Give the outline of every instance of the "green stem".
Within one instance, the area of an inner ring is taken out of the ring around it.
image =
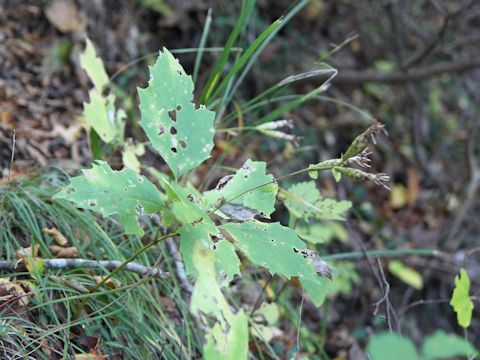
[[[173,232],[163,236],[159,238],[157,234],[154,240],[138,250],[132,255],[128,258],[117,268],[112,271],[104,278],[97,284],[89,290],[89,293],[93,293],[106,283],[108,280],[120,271],[129,263],[133,261],[144,252],[153,246],[162,241],[170,237],[173,237],[179,234],[177,232]]]
[[[309,172],[316,171],[329,170],[339,166],[343,164],[343,159],[332,159],[321,162],[315,165],[311,165],[307,168],[304,168],[282,176],[274,179],[265,183],[261,184],[242,192],[236,195],[230,199],[222,202],[212,210],[208,211],[209,214],[213,213],[220,209],[225,205],[252,191],[256,190],[264,186],[281,181],[288,178],[304,173]]]
[[[401,249],[399,250],[378,250],[366,251],[367,256],[395,257],[407,255],[413,255],[430,256],[439,257],[445,254],[436,249]],[[322,256],[322,259],[327,261],[338,260],[343,260],[363,258],[365,255],[365,253],[361,251],[356,251],[352,252],[349,252],[337,254]]]

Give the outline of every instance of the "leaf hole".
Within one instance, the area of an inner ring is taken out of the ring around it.
[[[159,131],[158,135],[163,135],[165,132],[165,128],[161,125],[160,124]]]
[[[273,239],[274,238],[270,239],[270,242],[274,243],[276,241]]]
[[[182,75],[182,72],[181,71],[177,69],[177,73],[178,75]]]
[[[187,146],[186,142],[182,140],[179,141],[179,142],[182,148],[185,149]]]
[[[144,182],[144,178],[143,177],[139,177],[138,180],[139,183],[143,183]]]
[[[177,117],[176,110],[172,110],[168,112],[168,114],[170,118],[173,122],[176,122],[177,121]]]
[[[170,150],[174,153],[176,154],[177,152],[177,148],[176,147],[172,147]]]
[[[89,200],[89,206],[96,206],[97,205],[97,201],[95,200]]]
[[[170,134],[173,135],[177,134],[177,130],[176,128],[172,126],[170,129]]]
[[[292,250],[296,253],[300,252],[299,251],[297,248],[293,247]]]
[[[179,111],[182,109],[181,105],[177,105],[176,110]]]

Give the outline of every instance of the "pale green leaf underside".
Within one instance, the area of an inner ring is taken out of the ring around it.
[[[122,171],[113,171],[105,161],[98,161],[92,164],[92,168],[83,170],[83,175],[78,176],[71,179],[70,183],[53,197],[57,199],[65,199],[76,203],[77,207],[97,211],[105,217],[111,215],[118,214],[127,234],[133,234],[142,235],[143,231],[138,222],[137,216],[146,213],[150,214],[160,211],[163,206],[161,195],[157,188],[147,179],[143,176],[136,174],[134,170],[125,167]]]
[[[230,204],[238,204],[257,211],[264,217],[269,217],[271,213],[275,210],[274,206],[278,189],[278,185],[273,182],[274,178],[271,174],[266,174],[266,162],[253,161],[249,159],[244,164],[231,178],[224,178],[223,183],[219,183],[216,189],[206,192],[203,199],[207,209],[217,205],[221,201],[229,201],[234,199]],[[234,198],[245,192],[245,194],[235,199]],[[267,185],[257,188],[256,187],[267,183]]]
[[[248,316],[241,309],[236,315],[232,315],[229,322],[229,327],[227,331],[221,329],[220,323],[216,323],[211,332],[206,335],[206,343],[204,347],[204,352],[203,356],[205,360],[243,360],[248,358]]]
[[[169,166],[176,178],[194,168],[210,157],[210,153],[213,148],[213,141],[214,131],[213,122],[215,113],[202,106],[197,110],[193,102],[193,84],[191,76],[187,75],[177,60],[165,47],[160,53],[154,66],[150,68],[150,78],[147,88],[138,90],[140,100],[141,120],[140,124],[147,135],[152,145],[160,154]]]
[[[314,218],[322,220],[345,220],[345,213],[351,206],[351,201],[338,201],[334,199],[323,197],[317,188],[314,181],[295,183],[286,191],[281,191],[281,196],[287,208],[292,215],[297,218],[304,218],[307,222],[309,218]]]
[[[299,277],[300,280],[307,280],[315,283],[320,284],[320,278],[315,272],[310,260],[306,258],[301,254],[301,250],[307,249],[305,243],[299,239],[294,230],[283,226],[279,223],[264,223],[256,221],[249,221],[242,223],[229,223],[222,226],[235,240],[235,246],[245,254],[249,260],[261,266],[268,268],[271,274],[280,274],[289,279],[293,276]]]
[[[455,277],[455,288],[453,292],[450,304],[453,306],[454,310],[457,314],[457,318],[458,322],[462,327],[466,328],[470,325],[473,311],[474,305],[472,301],[469,296],[470,282],[467,272],[462,268],[460,273],[461,274]]]
[[[191,299],[190,307],[192,312],[195,314],[201,313],[214,315],[220,322],[224,324],[231,314],[227,303],[222,293],[215,274],[215,265],[216,259],[213,250],[204,248],[201,244],[195,242],[193,250],[192,263],[198,276]]]
[[[142,144],[135,144],[131,141],[127,141],[124,146],[122,157],[122,161],[125,166],[133,169],[135,172],[140,173],[141,164],[137,157],[144,155],[145,151],[145,146]]]
[[[206,249],[211,249],[213,244],[211,236],[220,234],[218,230],[208,217],[206,220],[195,224],[187,223],[180,227],[178,231],[181,237],[180,242],[180,252],[185,265],[186,275],[196,275],[195,268],[193,262],[193,253],[195,246],[199,243]]]
[[[103,89],[108,83],[109,79],[102,61],[97,55],[94,47],[91,41],[86,37],[86,46],[84,52],[80,54],[80,66],[84,69],[98,91],[100,94]]]
[[[104,98],[96,89],[92,89],[89,93],[89,102],[84,104],[84,116],[88,125],[93,128],[104,142],[109,143],[116,137],[118,131],[117,130],[115,114],[115,110],[112,97]]]

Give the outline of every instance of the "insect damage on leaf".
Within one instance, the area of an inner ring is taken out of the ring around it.
[[[137,88],[140,99],[141,120],[140,124],[148,137],[152,145],[160,154],[169,166],[175,178],[193,169],[210,157],[210,153],[213,148],[214,129],[213,124],[215,113],[207,109],[202,104],[198,109],[193,102],[193,92],[194,86],[191,76],[187,75],[178,61],[165,47],[160,53],[154,66],[150,68],[150,79],[146,88]]]
[[[101,213],[104,217],[109,216],[114,214],[118,214],[127,234],[133,234],[142,235],[143,231],[138,222],[137,215],[150,214],[159,211],[163,208],[163,202],[161,194],[155,186],[147,179],[143,176],[137,174],[133,169],[125,168],[120,171],[112,170],[106,162],[102,161],[98,161],[92,164],[92,168],[83,170],[83,175],[72,178],[69,185],[64,188],[53,197],[56,199],[65,199],[76,203],[77,207],[93,210]]]

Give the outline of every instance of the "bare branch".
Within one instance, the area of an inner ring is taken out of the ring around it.
[[[83,259],[59,258],[54,259],[42,259],[46,269],[61,269],[78,268],[99,269],[114,270],[121,266],[124,262],[116,260],[106,260],[102,261]],[[154,268],[147,267],[134,262],[128,263],[124,268],[127,271],[133,272],[143,276],[157,276],[163,278],[167,278],[168,274],[156,267]],[[0,261],[0,270],[5,270],[14,271],[18,269],[18,262],[6,261]]]

